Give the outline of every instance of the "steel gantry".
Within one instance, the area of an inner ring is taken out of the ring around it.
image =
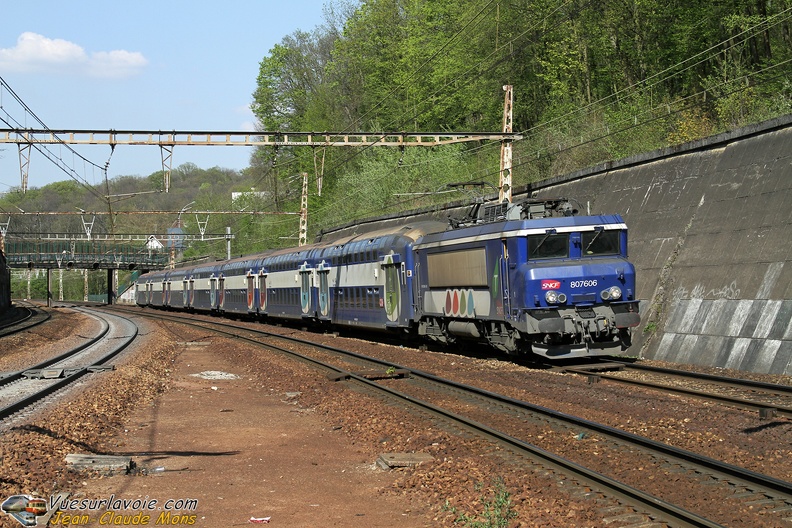
[[[464,132],[457,133],[437,132],[411,133],[401,132],[366,133],[360,132],[287,132],[211,131],[152,131],[130,130],[85,130],[14,128],[0,128],[0,144],[17,144],[20,150],[20,168],[22,176],[22,190],[26,192],[30,158],[29,153],[31,145],[69,144],[74,145],[107,145],[111,146],[136,145],[159,146],[162,153],[162,169],[165,175],[164,190],[169,192],[173,150],[175,146],[240,146],[255,147],[262,146],[285,147],[431,147],[475,141],[514,141],[522,137],[512,133]]]
[[[0,224],[0,252],[6,253],[9,267],[36,268],[98,269],[102,268],[155,269],[174,265],[174,242],[205,241],[224,239],[227,245],[227,258],[230,258],[230,241],[235,238],[228,228],[225,234],[207,234],[206,229],[209,215],[300,215],[294,212],[236,211],[193,211],[200,231],[199,235],[169,233],[164,235],[97,234],[93,233],[94,218],[98,215],[128,215],[177,214],[172,211],[149,211],[77,212],[7,212],[1,214],[8,219]],[[85,235],[35,233],[10,235],[8,231],[12,216],[70,216],[81,215]],[[145,253],[144,242],[164,241],[171,251],[170,259],[157,251]],[[75,254],[74,243],[82,244],[86,249]],[[207,221],[201,221],[199,215],[206,215]],[[71,255],[61,263],[62,255]],[[85,220],[87,215],[93,216],[90,221]],[[108,246],[116,246],[117,250]],[[185,213],[184,208],[179,214]]]

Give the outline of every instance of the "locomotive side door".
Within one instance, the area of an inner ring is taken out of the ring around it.
[[[501,291],[504,315],[505,319],[511,319],[509,279],[509,254],[506,238],[500,241],[502,242],[500,263]]]

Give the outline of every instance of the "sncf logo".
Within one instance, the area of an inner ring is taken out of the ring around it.
[[[541,289],[544,290],[553,290],[560,289],[561,285],[561,282],[556,280],[542,280],[541,283]]]

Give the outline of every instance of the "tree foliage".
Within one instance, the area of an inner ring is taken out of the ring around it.
[[[504,84],[514,85],[514,130],[524,135],[514,146],[514,183],[519,185],[605,161],[700,137],[789,112],[792,90],[789,79],[792,50],[790,1],[742,0],[705,1],[611,0],[605,2],[530,0],[436,0],[351,0],[326,6],[331,21],[309,33],[297,32],[284,38],[262,60],[253,106],[263,129],[315,131],[501,131]],[[404,188],[428,193],[466,174],[496,184],[499,144],[433,149],[420,178],[403,168],[402,161],[413,154],[366,150],[354,152],[328,151],[323,175],[328,193],[311,199],[323,216],[316,220],[323,227],[345,215],[345,222],[364,214],[430,202],[432,198],[404,200]],[[279,153],[290,164],[273,177],[284,188],[287,179],[305,170],[317,178],[316,152]],[[462,156],[462,164],[444,165],[449,156]]]
[[[262,132],[285,135],[291,132],[385,132],[502,131],[505,84],[514,87],[513,129],[523,137],[513,144],[513,184],[519,185],[672,144],[688,141],[792,112],[792,0],[607,0],[599,3],[581,0],[330,0],[324,9],[325,23],[311,30],[291,33],[262,55],[251,106]],[[181,216],[182,227],[194,235],[203,221],[208,232],[218,233],[231,226],[233,255],[296,244],[303,174],[309,174],[308,233],[364,217],[469,197],[471,190],[452,183],[482,180],[491,188],[498,183],[500,143],[483,142],[432,147],[262,147],[253,152],[250,167],[241,172],[183,164],[172,171],[170,193],[162,193],[164,175],[160,170],[145,178],[119,177],[91,190],[69,180],[21,194],[13,190],[0,198],[0,211],[106,210],[178,211],[193,201],[192,210],[240,210],[278,214],[197,218],[188,212]],[[98,217],[94,232],[163,233],[178,221],[174,216]],[[51,224],[39,217],[14,218],[11,229],[20,232],[81,232],[80,217],[61,218]],[[225,240],[194,243],[185,256],[226,256]],[[231,191],[264,192],[232,204]],[[130,195],[138,192],[149,194],[109,203],[103,195]]]

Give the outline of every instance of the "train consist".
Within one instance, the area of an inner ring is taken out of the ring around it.
[[[428,221],[290,249],[284,249],[208,264],[153,272],[140,276],[136,284],[136,303],[145,306],[246,316],[274,321],[287,320],[329,327],[355,327],[378,330],[450,344],[466,341],[483,342],[509,354],[533,353],[551,359],[620,354],[629,346],[631,329],[640,323],[635,284],[635,269],[627,258],[627,227],[619,215],[578,216],[568,201],[559,199],[473,206],[468,217],[448,223]]]

